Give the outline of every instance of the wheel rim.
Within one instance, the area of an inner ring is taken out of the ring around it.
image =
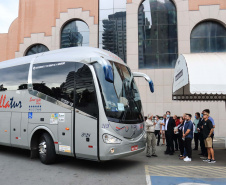
[[[39,153],[41,156],[45,156],[47,151],[47,146],[45,141],[41,141],[39,145]]]

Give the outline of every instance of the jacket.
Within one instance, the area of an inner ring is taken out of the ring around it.
[[[155,126],[153,122],[149,119],[147,119],[145,123],[145,128],[146,132],[154,132],[155,130]]]
[[[168,123],[167,128],[164,128],[167,130],[168,134],[173,134],[174,136],[174,127],[176,126],[175,121],[172,117],[170,117]]]

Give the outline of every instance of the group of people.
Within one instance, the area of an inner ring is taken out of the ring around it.
[[[147,149],[146,156],[149,157],[154,156],[152,157],[157,157],[156,152],[156,143],[159,147],[161,136],[163,141],[162,145],[166,145],[166,149],[165,154],[174,155],[175,151],[180,151],[179,159],[183,160],[186,162],[192,162],[192,141],[194,137],[195,146],[193,150],[198,150],[198,146],[200,141],[201,154],[200,152],[201,158],[205,162],[212,163],[216,162],[214,157],[213,142],[215,124],[213,119],[210,115],[210,109],[206,109],[201,112],[203,113],[196,112],[193,122],[191,120],[193,115],[186,113],[181,117],[179,119],[175,114],[172,118],[169,110],[163,115],[163,119],[161,121],[159,116],[157,114],[155,117],[150,113],[145,119],[145,124],[147,145]],[[155,141],[157,136],[157,142]]]

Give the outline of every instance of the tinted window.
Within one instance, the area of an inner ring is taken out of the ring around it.
[[[192,53],[217,52],[225,52],[226,50],[226,28],[222,25],[216,22],[211,21],[207,21],[199,24],[192,30],[191,37],[191,51]]]
[[[107,4],[105,0],[101,0],[99,1],[100,7],[99,12],[99,47],[106,50],[110,51],[115,54],[119,56],[122,60],[126,62],[126,52],[127,54],[126,47],[126,0],[108,0]]]
[[[36,44],[38,45],[35,45],[28,49],[28,51],[27,51],[25,56],[27,56],[35,54],[45,52],[50,50],[46,47],[47,46],[40,44]]]
[[[84,22],[82,21],[76,20],[68,23],[63,27],[61,35],[61,48],[75,47],[78,46],[89,46],[89,29],[88,25]]]
[[[12,67],[1,69],[0,70],[0,91],[11,90],[20,90],[27,89],[28,74],[30,65],[28,64],[24,64],[26,65],[23,65]]]
[[[73,106],[74,94],[74,79],[75,67],[75,63],[69,62],[57,62],[55,63],[50,63],[34,64],[33,66],[33,70],[32,74],[33,78],[32,80],[33,84],[33,89],[43,93],[60,101],[68,105]]]
[[[139,68],[174,68],[178,55],[178,50],[177,27],[177,15],[175,6],[171,0],[164,0],[164,3],[158,0],[145,0],[140,6],[138,12],[138,36],[139,44],[138,42],[139,56]]]
[[[57,63],[52,63],[34,64],[33,69],[33,89],[43,93],[64,103],[68,105],[73,106],[75,99],[75,107],[80,110],[86,113],[96,117],[98,110],[95,91],[92,74],[88,66],[81,63],[65,62],[55,62]],[[75,87],[76,87],[76,91],[74,92]]]
[[[89,67],[83,64],[77,64],[76,69],[75,75],[76,89],[76,93],[75,98],[76,96],[76,101],[75,107],[80,110],[95,117],[99,116],[98,115],[98,109],[96,97],[95,89],[93,81],[93,77]]]

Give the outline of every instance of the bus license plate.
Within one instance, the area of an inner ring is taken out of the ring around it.
[[[138,150],[138,145],[133,146],[131,147],[131,151],[135,151]]]

